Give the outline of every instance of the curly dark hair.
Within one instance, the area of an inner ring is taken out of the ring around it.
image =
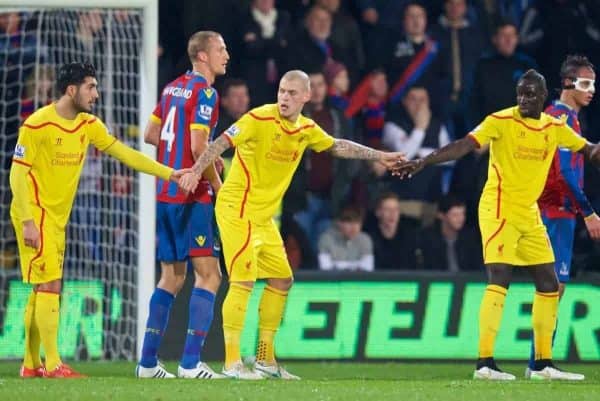
[[[585,55],[574,54],[576,55],[568,55],[564,62],[562,63],[560,73],[561,80],[564,81],[564,79],[572,79],[576,78],[577,72],[580,68],[588,68],[594,71],[594,66]]]
[[[68,86],[73,85],[79,86],[84,82],[86,77],[96,77],[96,68],[90,63],[75,62],[62,65],[58,70],[56,85],[58,92],[60,95],[64,94]]]

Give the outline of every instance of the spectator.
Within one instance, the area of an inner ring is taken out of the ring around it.
[[[378,63],[384,66],[390,85],[390,102],[395,103],[401,100],[409,87],[413,85],[424,86],[432,95],[434,112],[441,113],[447,97],[444,85],[448,75],[444,70],[444,66],[439,56],[439,47],[438,42],[426,35],[427,21],[426,9],[418,3],[412,2],[405,7],[403,22],[404,33],[400,37],[383,38],[372,46],[383,46],[378,49],[378,53],[383,56]]]
[[[245,81],[241,79],[230,78],[226,79],[221,90],[219,117],[215,132],[217,136],[226,130],[244,114],[249,110],[250,100],[248,87]],[[234,149],[229,149],[221,155],[227,159],[231,159],[234,153]]]
[[[349,105],[349,98],[348,98],[350,83],[348,72],[346,68],[343,64],[333,61],[331,61],[324,66],[324,74],[328,90],[328,99],[331,105],[345,112]]]
[[[432,35],[440,44],[440,58],[445,65],[444,69],[450,72],[450,96],[449,111],[451,118],[454,137],[461,137],[467,133],[466,110],[466,88],[470,87],[474,69],[484,47],[483,35],[479,27],[470,22],[467,16],[467,0],[444,0],[445,12],[439,18],[437,23],[432,29]]]
[[[332,25],[330,39],[333,44],[339,49],[339,57],[338,61],[342,62],[348,69],[350,75],[350,79],[355,85],[358,81],[359,77],[365,66],[365,56],[361,34],[358,25],[354,19],[340,10],[341,0],[316,0],[316,4],[328,10],[332,16]]]
[[[373,244],[370,237],[362,231],[362,227],[363,215],[361,210],[355,207],[345,207],[341,212],[337,218],[336,223],[319,238],[319,250],[318,257],[321,270],[330,271],[334,270],[343,271],[365,271],[369,272],[374,270]]]
[[[387,104],[388,84],[385,72],[381,70],[375,70],[366,77],[351,95],[348,107],[345,114],[350,118],[358,116],[357,126],[361,133],[362,138],[362,142],[376,149],[380,149],[385,116],[385,111]]]
[[[429,95],[426,89],[422,87],[411,87],[404,97],[401,106],[393,107],[388,114],[384,128],[383,143],[388,149],[405,153],[408,159],[421,158],[446,145],[451,141],[445,125],[432,113],[429,103]],[[423,171],[424,174],[416,175],[413,179],[404,181],[397,181],[397,187],[401,198],[425,201],[436,201],[442,193],[442,184],[441,177],[444,167],[439,166]]]
[[[359,171],[360,161],[334,158],[327,152],[320,152],[306,151],[300,165],[295,174],[289,191],[285,198],[284,205],[286,212],[293,212],[296,220],[311,239],[312,249],[316,249],[318,237],[331,225],[331,218],[337,214],[342,204],[346,199],[350,190],[350,184],[354,175]],[[350,123],[341,110],[332,107],[326,102],[327,88],[323,72],[309,74],[311,85],[311,98],[305,109],[305,115],[313,120],[333,137],[354,140],[350,128]]]
[[[341,60],[341,50],[337,48],[336,44],[331,41],[332,16],[328,10],[320,6],[316,5],[309,9],[304,21],[304,25],[296,34],[292,41],[294,45],[289,47],[288,56],[288,69],[299,69],[309,72],[323,71],[324,66],[333,59],[336,60]]]
[[[511,22],[505,20],[498,23],[492,41],[494,48],[492,53],[480,59],[475,68],[473,87],[470,96],[469,109],[471,113],[470,128],[475,126],[487,115],[491,113],[513,105],[515,101],[515,92],[514,88],[519,77],[528,69],[536,67],[536,63],[529,57],[517,51],[518,40],[517,27]]]
[[[422,252],[425,270],[440,270],[453,272],[466,271],[477,271],[482,269],[483,263],[481,247],[477,245],[480,241],[477,231],[473,228],[465,226],[466,216],[466,207],[465,202],[449,194],[439,202],[438,220],[434,225],[423,230],[419,242],[419,247]]]
[[[400,198],[394,192],[387,192],[381,194],[378,199],[375,210],[375,218],[367,226],[366,231],[372,239],[374,251],[375,265],[375,270],[413,270],[417,268],[416,253],[416,244],[417,222],[411,219],[402,218]]]
[[[291,267],[295,271],[300,269],[305,270],[318,268],[318,267],[309,239],[302,228],[290,214],[283,214],[281,220],[281,225],[280,229],[287,257]]]
[[[240,23],[239,30],[241,37],[240,59],[244,59],[240,69],[240,74],[247,81],[252,97],[252,104],[257,105],[272,102],[275,95],[278,81],[285,68],[285,61],[291,24],[290,16],[286,11],[275,8],[275,0],[253,0],[248,11]]]
[[[23,93],[21,100],[21,108],[20,112],[21,118],[21,125],[27,117],[40,107],[44,106],[50,103],[53,98],[54,72],[54,68],[46,64],[40,64],[36,67],[36,71],[30,74],[25,81]]]

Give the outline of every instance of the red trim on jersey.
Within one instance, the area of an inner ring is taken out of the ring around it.
[[[494,169],[496,173],[498,181],[497,194],[497,203],[496,218],[500,218],[501,199],[501,195],[502,191],[501,188],[501,184],[502,180],[499,172],[495,164],[491,164]]]
[[[272,120],[278,125],[280,125],[280,128],[287,134],[292,135],[296,134],[305,129],[314,127],[315,126],[314,122],[313,124],[308,124],[291,131],[287,130],[286,128],[282,126],[280,121],[274,117],[261,117],[256,115],[249,111],[249,115],[258,120],[263,121],[267,121]]]
[[[550,122],[542,127],[540,128],[531,127],[527,125],[524,121],[517,119],[513,116],[500,116],[493,114],[491,114],[491,116],[497,119],[512,119],[516,122],[531,130],[540,132],[552,125],[554,125],[559,126],[564,124],[562,123],[558,123]]]
[[[97,119],[96,117],[95,117],[90,120],[86,122],[89,124],[90,124],[94,123]]]
[[[471,139],[475,144],[477,148],[481,148],[481,144],[480,143],[475,136],[471,133],[470,132],[467,136],[467,138]]]
[[[244,244],[243,245],[235,255],[232,260],[229,267],[230,267],[228,271],[228,275],[231,279],[231,275],[233,268],[234,264],[236,260],[248,246],[251,236],[251,223],[252,222],[248,221],[248,230],[247,237]]]
[[[116,143],[118,139],[115,137],[113,141],[107,146],[103,149],[101,151],[103,152],[107,150],[109,148],[115,143]]]
[[[247,197],[251,186],[250,175],[246,165],[245,164],[243,160],[239,154],[239,152],[235,152],[235,154],[238,158],[242,167],[247,180],[247,184],[245,189],[243,198],[240,211],[240,218],[243,218],[245,206],[247,201]]]
[[[32,167],[32,165],[30,164],[17,159],[12,158],[14,159],[12,159],[13,163],[15,163],[20,164],[28,167]]]
[[[210,248],[204,248],[202,249],[190,249],[188,255],[191,257],[201,257],[212,256],[214,251]]]
[[[80,129],[82,125],[83,125],[88,121],[84,120],[77,126],[74,129],[70,130],[61,126],[60,125],[53,122],[46,122],[36,126],[31,125],[27,124],[23,124],[25,127],[36,130],[44,127],[48,125],[51,125],[56,127],[66,133],[74,133]]]
[[[34,176],[33,175],[30,170],[30,172],[27,174],[31,177],[34,188],[35,199],[37,206],[41,207],[41,204],[39,199],[38,186]]]
[[[487,248],[490,242],[500,233],[504,226],[506,222],[506,219],[503,219],[499,227],[490,237],[486,242],[484,248],[484,260],[486,254]]]
[[[225,132],[224,132],[220,135],[224,135],[226,139],[229,143],[231,147],[235,147],[234,143],[233,142],[231,137]]]

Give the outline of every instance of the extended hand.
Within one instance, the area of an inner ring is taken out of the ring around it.
[[[397,176],[402,179],[406,178],[410,178],[424,168],[424,164],[423,159],[415,159],[417,160],[406,161],[400,163],[392,169],[392,175]]]
[[[174,170],[169,179],[174,182],[178,184],[182,176],[183,176],[188,173],[190,173],[193,171],[189,168],[185,168],[187,169]]]
[[[201,177],[193,172],[187,172],[180,178],[178,183],[181,189],[187,193],[191,193],[195,191],[196,187],[197,187]]]
[[[24,242],[26,246],[36,249],[38,249],[40,245],[40,233],[32,219],[23,223],[23,232]]]
[[[594,213],[592,215],[585,218],[585,224],[590,236],[593,240],[596,240],[600,239],[600,217]]]
[[[389,170],[392,170],[398,166],[402,162],[406,161],[405,155],[400,152],[382,152],[382,156],[377,160],[382,164]]]

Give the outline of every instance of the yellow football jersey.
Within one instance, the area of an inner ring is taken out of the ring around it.
[[[579,136],[564,122],[542,112],[540,119],[523,118],[516,106],[489,115],[484,121],[469,134],[480,146],[490,143],[490,155],[487,180],[480,201],[480,212],[495,218],[520,216],[524,212],[537,212],[537,201],[543,190],[553,156],[558,146],[574,151],[580,151],[586,143],[585,139]]]
[[[240,217],[256,221],[264,221],[273,217],[289,184],[306,148],[320,152],[333,146],[335,140],[313,121],[301,115],[294,123],[280,117],[276,104],[268,104],[252,110],[246,114],[224,132],[236,150],[230,171],[218,195],[217,208],[225,206]]]
[[[105,125],[96,116],[80,112],[74,120],[64,119],[57,114],[55,104],[51,104],[36,111],[25,121],[20,130],[13,157],[13,163],[17,163],[30,167],[28,187],[32,204],[45,210],[46,217],[60,228],[64,228],[69,218],[89,143],[91,143],[100,150],[105,150],[117,140],[108,131]],[[10,213],[18,219],[18,207],[13,202]]]

